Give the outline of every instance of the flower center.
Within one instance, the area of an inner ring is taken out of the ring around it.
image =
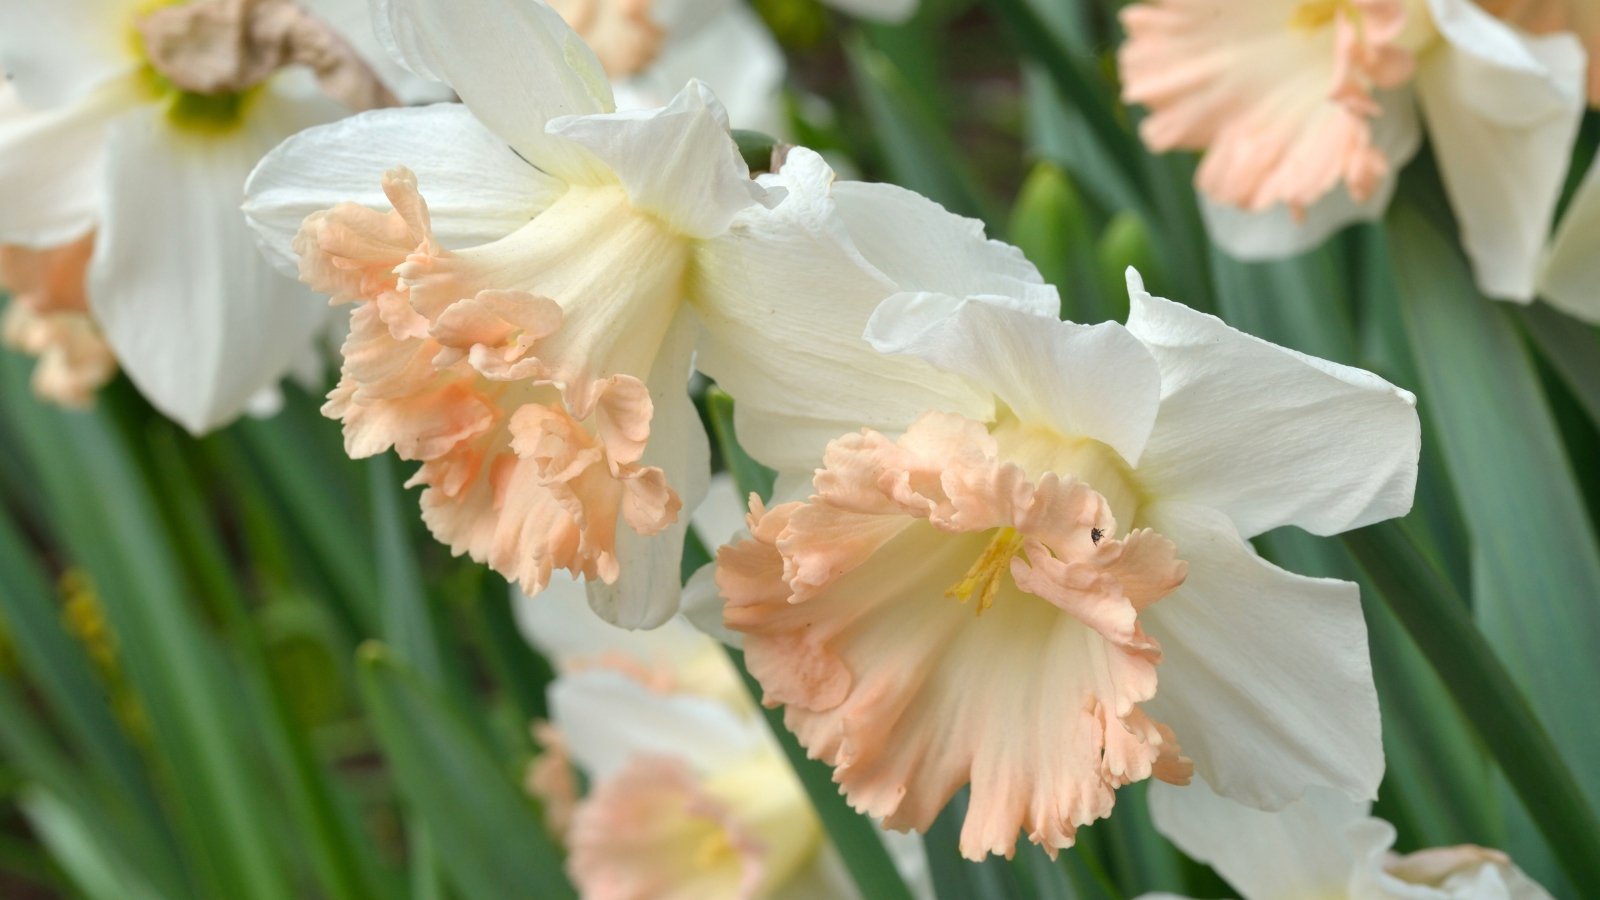
[[[1349,0],[1308,0],[1297,7],[1290,19],[1290,26],[1298,31],[1315,32],[1333,23],[1341,12],[1358,22],[1361,14]]]
[[[1049,472],[1064,478],[1070,476],[1088,485],[1105,498],[1122,533],[1134,527],[1144,499],[1131,468],[1115,450],[1103,443],[1089,438],[1067,436],[1047,427],[1022,422],[1010,412],[1002,412],[991,432],[998,446],[1001,459],[1019,466],[1035,481]]]
[[[1008,526],[996,530],[990,542],[962,578],[945,591],[945,597],[965,603],[977,593],[978,599],[975,609],[975,615],[980,616],[991,607],[1010,566],[1010,562],[1022,549],[1024,538],[1016,529]]]

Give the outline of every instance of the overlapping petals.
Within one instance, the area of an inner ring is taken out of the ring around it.
[[[1182,783],[1190,771],[1171,732],[1137,706],[1155,694],[1159,649],[1137,624],[1138,613],[1182,583],[1185,568],[1170,542],[1148,530],[1118,537],[1109,506],[1088,484],[1050,474],[1032,483],[1021,468],[1001,461],[999,447],[983,426],[958,416],[935,413],[918,420],[897,442],[869,430],[832,443],[809,501],[751,510],[752,539],[721,551],[718,576],[728,627],[744,632],[747,660],[771,704],[786,704],[786,722],[813,754],[829,762],[852,805],[897,829],[925,829],[956,789],[970,780],[973,794],[960,845],[968,858],[1013,851],[1017,828],[1051,851],[1072,844],[1076,828],[1110,813],[1116,787],[1152,776]]]

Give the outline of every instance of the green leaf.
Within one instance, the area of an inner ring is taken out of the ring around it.
[[[1600,427],[1600,330],[1589,324],[1576,321],[1542,304],[1517,308],[1517,314],[1542,353],[1555,369],[1596,427]]]
[[[1422,410],[1435,424],[1473,541],[1473,610],[1484,635],[1499,654],[1577,774],[1591,808],[1600,800],[1600,767],[1593,766],[1592,749],[1600,744],[1600,717],[1574,714],[1571,704],[1573,686],[1600,684],[1600,573],[1596,537],[1531,360],[1504,306],[1485,300],[1475,288],[1463,256],[1438,225],[1404,202],[1391,212],[1390,235],[1404,318],[1426,393]],[[1542,806],[1530,805],[1532,814],[1542,816]]]
[[[863,896],[875,900],[911,900],[911,895],[883,844],[880,829],[870,818],[853,811],[833,781],[831,768],[819,760],[810,759],[796,738],[784,725],[782,709],[762,706],[763,713],[797,776],[804,787],[827,833]],[[745,666],[742,652],[727,647],[727,652],[743,678],[750,695],[760,704],[764,691]]]
[[[1502,772],[1535,817],[1536,822],[1574,885],[1600,884],[1600,823],[1558,746],[1468,614],[1466,602],[1416,546],[1401,524],[1384,523],[1345,534],[1342,539],[1435,668],[1500,765]],[[1574,765],[1592,767],[1592,759]]]
[[[1101,285],[1099,260],[1095,252],[1095,239],[1089,210],[1071,178],[1054,164],[1042,162],[1034,166],[1024,184],[1012,212],[1008,232],[1011,240],[1061,293],[1061,318],[1081,322],[1103,321],[1108,318]],[[1119,296],[1126,296],[1120,283],[1116,289]]]
[[[845,41],[845,51],[854,80],[875,129],[892,179],[898,184],[924,194],[954,212],[994,224],[993,209],[953,141],[930,108],[931,96],[915,90],[898,67],[857,33]]]
[[[34,831],[80,890],[95,900],[163,900],[163,894],[150,884],[113,849],[104,845],[100,836],[78,811],[43,788],[27,788],[20,799],[20,805]]]
[[[539,814],[459,710],[447,706],[439,692],[427,686],[385,646],[370,642],[359,651],[360,681],[374,725],[399,788],[409,807],[427,826],[427,834],[436,851],[437,861],[463,897],[525,897],[555,898],[575,896],[562,873],[561,863]]]
[[[738,442],[734,424],[734,400],[721,389],[713,387],[706,391],[705,402],[712,437],[725,466],[742,495],[756,493],[765,501],[771,499],[776,473],[749,456]]]

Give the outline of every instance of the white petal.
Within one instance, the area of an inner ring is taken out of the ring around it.
[[[796,147],[778,175],[761,177],[763,185],[786,194],[774,208],[752,207],[743,212],[728,235],[706,243],[697,257],[697,295],[707,335],[696,364],[736,398],[736,427],[745,448],[758,459],[780,470],[812,471],[828,441],[864,426],[898,434],[927,409],[944,409],[986,419],[993,410],[992,397],[920,361],[887,357],[873,350],[862,337],[872,310],[899,288],[859,254],[828,193],[833,173],[816,153]],[[925,223],[909,222],[900,227],[916,228]]]
[[[137,91],[130,79],[114,79],[74,102],[41,111],[23,104],[14,87],[0,82],[0,198],[0,242],[44,247],[73,239],[92,229],[98,217],[106,125],[113,117],[133,107]]]
[[[679,610],[683,542],[688,525],[688,515],[705,495],[710,476],[710,449],[705,433],[687,390],[692,350],[698,327],[691,313],[681,310],[662,345],[647,382],[654,408],[649,439],[640,464],[662,468],[671,487],[678,493],[683,509],[675,523],[653,536],[642,536],[624,523],[618,526],[616,554],[621,570],[618,580],[610,586],[596,579],[586,583],[591,606],[603,619],[625,628],[657,628]]]
[[[26,104],[41,109],[80,100],[104,82],[131,72],[139,63],[134,36],[134,18],[144,5],[140,0],[18,0],[7,5],[5,24],[0,30],[0,67]]]
[[[982,222],[953,214],[937,203],[910,190],[888,184],[842,181],[833,184],[832,194],[841,218],[862,255],[906,292],[929,292],[961,297],[984,295],[1010,298],[1013,306],[1053,318],[1060,317],[1060,299],[1055,287],[1046,284],[1034,265],[1014,246],[986,238]]]
[[[642,109],[665,105],[689,80],[698,78],[707,84],[726,109],[731,126],[774,134],[783,129],[781,89],[786,66],[781,50],[762,20],[743,1],[735,3],[720,2],[705,21],[662,22],[668,37],[659,55],[646,70],[615,86],[618,109]],[[666,19],[670,11],[658,8],[651,10],[654,17]]]
[[[1586,103],[1586,58],[1578,38],[1567,33],[1536,38],[1522,35],[1467,0],[1429,0],[1445,43],[1426,57],[1417,75],[1417,88],[1436,155],[1480,289],[1492,297],[1527,302],[1534,296],[1538,263],[1570,161],[1571,150]]]
[[[680,619],[672,619],[659,628],[647,631],[628,630],[605,622],[589,608],[584,585],[563,572],[556,572],[546,589],[532,599],[513,586],[511,590],[514,616],[520,632],[527,641],[558,667],[568,668],[619,655],[634,661],[647,669],[675,672],[687,667],[703,654],[716,649],[711,640]]]
[[[382,173],[401,164],[411,169],[427,202],[435,235],[446,247],[459,248],[485,243],[507,235],[544,209],[565,190],[565,184],[524,162],[459,103],[408,109],[385,109],[364,113],[300,132],[264,156],[246,184],[245,214],[261,238],[262,248],[281,270],[293,275],[297,265],[291,242],[306,216],[345,201],[381,209],[389,207],[381,188]]]
[[[678,233],[706,239],[724,233],[737,213],[765,196],[765,191],[749,178],[749,172],[729,132],[726,111],[704,84],[695,79],[682,89],[667,107],[555,119],[548,130],[584,147],[607,166],[626,189],[633,205],[658,217]]]
[[[1389,161],[1391,169],[1368,200],[1358,204],[1341,185],[1304,211],[1298,219],[1281,203],[1262,213],[1253,213],[1212,201],[1200,193],[1198,199],[1206,229],[1215,244],[1232,257],[1251,262],[1291,257],[1315,248],[1334,234],[1353,223],[1379,220],[1385,213],[1396,189],[1401,168],[1419,149],[1422,134],[1414,97],[1408,89],[1380,93],[1378,98],[1384,110],[1372,123],[1374,141]]]
[[[825,0],[828,4],[844,12],[866,19],[891,23],[898,23],[906,21],[915,13],[919,5],[918,0]]]
[[[573,759],[591,780],[602,780],[622,769],[632,757],[645,754],[679,758],[701,773],[712,773],[738,762],[770,740],[759,717],[746,719],[721,702],[690,695],[656,693],[617,671],[594,669],[559,677],[548,689],[552,720],[566,737]]]
[[[544,132],[546,123],[557,117],[605,112],[613,109],[610,86],[596,57],[555,11],[539,0],[506,3],[493,0],[376,0],[374,20],[380,39],[396,58],[417,74],[447,83],[488,127],[533,164],[565,179],[593,175],[593,160],[569,142]]]
[[[1264,812],[1219,796],[1198,778],[1186,787],[1153,782],[1148,800],[1156,829],[1192,858],[1212,867],[1246,898],[1344,897],[1352,873],[1363,856],[1349,829],[1366,818],[1369,805],[1329,790],[1315,790],[1278,812]]]
[[[299,4],[332,27],[376,73],[380,79],[396,96],[403,106],[450,101],[454,92],[440,81],[416,75],[400,64],[380,41],[374,27],[373,8],[367,0],[298,0]]]
[[[1023,423],[1045,425],[1067,436],[1092,438],[1115,449],[1130,465],[1137,466],[1155,421],[1162,392],[1161,372],[1150,352],[1124,327],[1116,323],[1085,325],[1061,321],[1054,315],[1042,316],[979,296],[960,301],[934,294],[902,294],[889,298],[874,314],[866,332],[869,342],[883,353],[912,355],[994,393]]]
[[[1540,294],[1552,306],[1587,322],[1600,323],[1600,164],[1592,164],[1566,212],[1547,252],[1539,285]]]
[[[1405,514],[1412,504],[1420,445],[1420,426],[1413,395],[1368,372],[1300,354],[1234,330],[1217,318],[1147,294],[1130,278],[1132,304],[1128,327],[1154,354],[1161,368],[1162,405],[1138,477],[1152,496],[1201,504],[1226,512],[1246,537],[1290,523],[1317,534],[1331,534]]]
[[[1139,525],[1148,525],[1175,542],[1189,569],[1186,583],[1143,613],[1141,620],[1163,649],[1157,696],[1146,705],[1152,717],[1169,725],[1197,770],[1220,795],[1264,809],[1282,808],[1312,786],[1331,787],[1357,799],[1374,797],[1384,769],[1378,709],[1357,585],[1336,580],[1309,578],[1284,571],[1259,558],[1220,512],[1189,504],[1158,503],[1144,509]]]
[[[140,109],[116,120],[109,129],[105,217],[88,274],[90,305],[125,371],[153,405],[197,435],[229,421],[243,411],[253,394],[284,376],[327,322],[327,310],[305,288],[275,272],[257,250],[237,205],[246,175],[264,150],[282,137],[305,110],[284,107],[270,94],[258,100],[246,125],[224,136],[175,130],[158,107]]]

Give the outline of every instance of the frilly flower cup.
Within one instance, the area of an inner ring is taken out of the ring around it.
[[[783,470],[775,506],[752,502],[749,538],[719,551],[716,573],[727,628],[742,638],[747,665],[810,753],[828,762],[851,805],[897,829],[925,830],[958,788],[972,785],[960,850],[970,859],[1013,852],[1019,831],[1051,852],[1074,843],[1076,829],[1111,813],[1117,787],[1149,777],[1183,785],[1195,770],[1217,790],[1255,806],[1282,806],[1314,784],[1369,798],[1383,773],[1378,714],[1356,585],[1286,573],[1255,555],[1246,538],[1287,524],[1325,535],[1402,514],[1412,503],[1420,431],[1412,396],[1368,373],[1310,358],[1239,333],[1211,317],[1149,295],[1130,271],[1130,323],[1086,326],[1058,321],[1015,297],[901,293],[878,308],[867,331],[871,344],[892,358],[920,360],[959,377],[967,390],[896,424],[884,422],[896,399],[887,382],[862,409],[876,424],[851,431],[848,407],[835,411],[835,434],[807,486],[797,465]]]
[[[1140,130],[1146,144],[1158,153],[1178,148],[1204,151],[1196,179],[1209,232],[1220,247],[1243,259],[1290,257],[1313,247],[1347,224],[1381,217],[1393,196],[1399,171],[1420,147],[1424,123],[1481,290],[1493,297],[1527,303],[1535,296],[1540,257],[1553,219],[1585,101],[1586,66],[1583,46],[1571,33],[1533,37],[1492,16],[1472,0],[1143,0],[1120,11],[1128,36],[1118,55],[1125,100],[1149,108]]]
[[[683,525],[679,513],[705,491],[710,452],[686,391],[691,356],[744,404],[807,390],[815,368],[870,373],[885,368],[860,336],[876,303],[939,268],[982,262],[992,251],[970,224],[907,192],[885,186],[837,185],[820,156],[796,149],[781,173],[752,180],[731,138],[723,109],[705,85],[693,81],[663,108],[615,113],[605,70],[554,10],[540,2],[389,0],[379,10],[397,54],[413,69],[451,84],[465,104],[374,112],[300,135],[268,155],[249,182],[246,212],[279,260],[337,303],[355,303],[340,381],[324,411],[344,421],[347,449],[355,457],[393,450],[418,463],[424,516],[436,537],[537,594],[556,569],[586,578],[597,610],[630,628],[657,626],[676,611]],[[852,217],[899,230],[904,252],[865,256],[847,223]],[[948,381],[930,370],[911,370],[911,380]]]

